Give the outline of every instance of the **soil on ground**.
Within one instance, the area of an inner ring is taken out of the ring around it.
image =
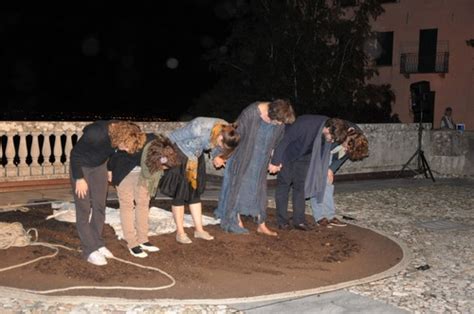
[[[214,241],[208,241],[193,238],[193,228],[185,229],[194,243],[187,245],[177,244],[174,233],[150,237],[150,241],[161,249],[143,259],[131,256],[125,242],[117,238],[111,226],[105,225],[103,234],[107,247],[119,258],[157,268],[169,274],[176,280],[176,284],[169,288],[149,291],[88,289],[57,292],[52,295],[83,295],[140,299],[206,299],[248,297],[315,288],[362,278],[384,271],[399,263],[403,256],[402,250],[395,242],[373,231],[350,224],[345,227],[322,228],[310,223],[312,231],[290,230],[277,230],[275,222],[275,209],[268,208],[267,226],[278,232],[278,238],[257,234],[255,220],[243,217],[244,226],[251,231],[248,235],[227,234],[218,225],[206,226],[206,230],[216,237]],[[37,290],[47,290],[75,286],[113,286],[158,288],[170,285],[171,280],[160,272],[141,268],[115,260],[108,260],[107,266],[95,266],[85,261],[79,252],[60,249],[57,256],[1,273],[0,286]],[[62,245],[80,250],[80,241],[74,224],[45,218],[53,213],[50,205],[35,205],[27,212],[20,211],[0,213],[0,222],[20,222],[25,230],[35,227],[38,231],[39,241]],[[51,249],[40,246],[10,247],[1,251],[0,269],[25,262],[52,253]],[[216,201],[203,201],[203,212],[211,217]],[[170,210],[170,202],[166,200],[153,200],[151,205]],[[109,207],[119,208],[117,203],[108,203]],[[306,221],[315,221],[309,215]]]

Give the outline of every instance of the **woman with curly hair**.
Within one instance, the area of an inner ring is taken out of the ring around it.
[[[224,120],[216,118],[198,117],[187,123],[184,127],[174,130],[168,137],[179,149],[178,153],[181,166],[165,170],[159,184],[160,192],[165,195],[172,197],[172,210],[177,229],[176,242],[183,244],[193,243],[184,230],[184,215],[185,205],[188,205],[192,216],[195,228],[194,237],[206,240],[214,240],[213,236],[203,229],[202,222],[202,207],[200,196],[205,189],[206,175],[204,152],[209,150],[213,165],[217,168],[223,167],[227,159],[238,145],[240,138],[233,124],[229,124]]]
[[[347,136],[345,140],[342,144],[338,143],[334,143],[331,150],[331,157],[329,160],[329,166],[325,191],[322,201],[319,201],[314,197],[310,199],[313,216],[318,225],[322,227],[328,227],[330,226],[343,227],[347,225],[335,217],[334,192],[334,175],[338,170],[348,159],[352,161],[359,161],[369,156],[369,151],[368,140],[359,127],[355,123],[348,122],[349,128],[347,132]]]
[[[124,151],[118,150],[109,160],[108,164],[109,176],[109,180],[116,188],[119,200],[120,216],[124,239],[127,243],[130,254],[136,257],[143,258],[148,256],[147,252],[158,252],[159,248],[150,243],[148,239],[149,223],[149,210],[150,198],[156,194],[158,183],[165,169],[178,166],[179,162],[176,148],[169,139],[161,135],[147,134],[147,140],[143,149],[133,154],[129,154]]]
[[[97,121],[86,126],[81,137],[71,151],[70,162],[70,175],[76,210],[76,226],[81,242],[83,256],[90,263],[101,266],[107,264],[106,257],[110,258],[114,255],[106,248],[102,235],[103,227],[105,220],[105,211],[108,186],[107,177],[107,159],[118,149],[133,154],[144,146],[147,137],[135,123],[121,121]]]

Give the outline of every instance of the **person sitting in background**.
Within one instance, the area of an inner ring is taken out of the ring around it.
[[[452,109],[451,107],[447,107],[445,110],[444,116],[442,117],[441,122],[440,128],[445,129],[456,129],[456,125],[453,120],[452,115]]]
[[[331,156],[329,160],[329,168],[327,171],[327,178],[326,187],[324,191],[324,195],[322,200],[318,200],[314,197],[310,199],[313,216],[319,227],[327,227],[332,226],[343,227],[347,225],[335,217],[334,192],[334,175],[347,160],[356,161],[362,160],[368,156],[368,141],[364,134],[355,124],[348,122],[349,128],[347,132],[347,137],[342,144],[337,143],[333,143],[331,149]]]
[[[177,148],[171,143],[169,139],[161,135],[147,134],[147,140],[145,146],[140,150],[132,154],[128,154],[124,151],[118,150],[110,158],[107,166],[109,171],[109,180],[116,188],[119,201],[120,217],[124,239],[127,243],[130,254],[136,257],[143,258],[148,257],[145,251],[152,252],[158,252],[159,248],[151,244],[148,239],[149,223],[148,225],[150,197],[156,194],[157,186],[165,168],[171,168],[179,165],[177,154]]]

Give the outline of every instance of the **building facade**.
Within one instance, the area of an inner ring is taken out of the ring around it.
[[[433,122],[433,128],[438,128],[446,107],[452,107],[454,123],[465,125],[466,130],[474,130],[474,0],[381,0],[386,11],[371,24],[377,33],[377,40],[369,47],[368,52],[373,55],[373,66],[377,67],[379,75],[371,79],[370,83],[391,85],[396,97],[392,112],[398,114],[402,122],[418,122],[421,118],[425,122]]]

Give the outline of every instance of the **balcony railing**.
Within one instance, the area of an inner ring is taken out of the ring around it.
[[[441,52],[433,56],[424,57],[420,57],[418,53],[402,53],[400,56],[400,73],[404,74],[423,73],[449,73],[449,52]]]
[[[403,74],[426,73],[449,73],[449,40],[439,40],[436,45],[436,49],[432,55],[424,56],[420,56],[419,51],[419,47],[420,43],[416,41],[404,41],[400,43],[400,73]]]

